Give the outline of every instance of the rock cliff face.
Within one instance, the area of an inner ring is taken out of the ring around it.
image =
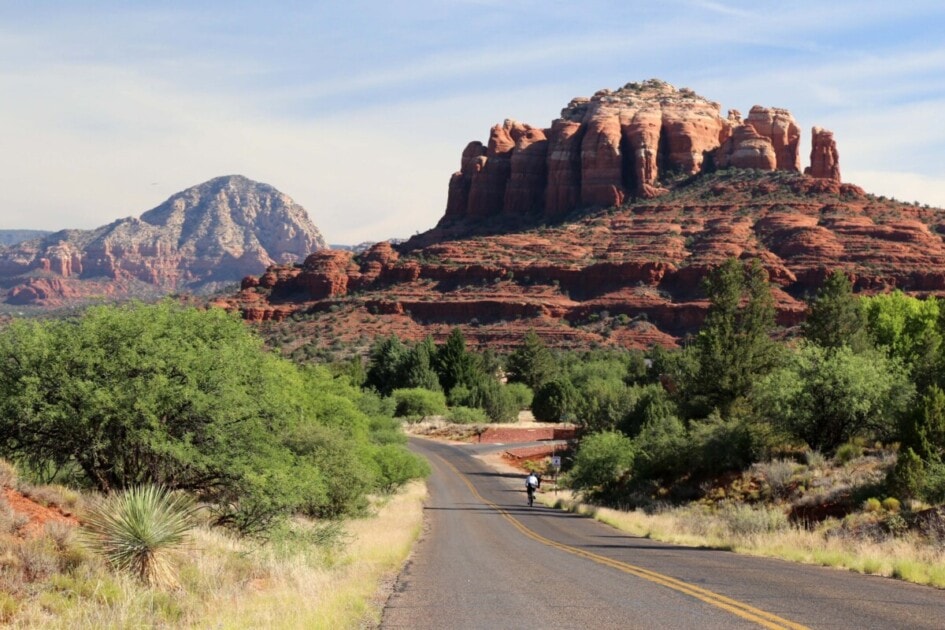
[[[574,98],[549,128],[537,128],[510,119],[491,129],[487,147],[475,140],[462,153],[460,170],[450,180],[446,213],[440,223],[441,228],[464,221],[479,221],[497,216],[537,216],[554,220],[577,208],[616,206],[631,198],[648,199],[667,192],[661,181],[679,175],[692,175],[714,166],[799,172],[798,147],[801,130],[787,110],[755,105],[745,120],[733,109],[725,119],[720,114],[719,105],[686,89],[679,89],[653,78],[642,83],[630,83],[617,90],[602,90],[589,98]]]
[[[138,218],[127,218],[91,231],[68,230],[50,234],[0,250],[0,287],[4,287],[7,301],[20,304],[59,305],[102,293],[117,297],[142,293],[165,293],[173,291],[203,292],[266,269],[268,265],[300,261],[312,251],[325,247],[324,240],[301,206],[270,186],[238,176],[216,178],[175,195]]]

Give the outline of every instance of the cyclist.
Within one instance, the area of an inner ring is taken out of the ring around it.
[[[533,505],[535,490],[540,487],[541,479],[535,472],[530,472],[525,480],[528,505],[531,506]]]

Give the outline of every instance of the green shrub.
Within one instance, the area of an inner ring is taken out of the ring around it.
[[[879,499],[874,497],[870,497],[864,502],[863,507],[863,511],[871,513],[877,513],[882,511],[882,504]]]
[[[574,411],[575,402],[577,397],[577,391],[568,379],[557,379],[544,384],[535,393],[532,403],[532,412],[537,421],[560,422],[564,416]]]
[[[398,446],[388,445],[376,448],[373,456],[379,471],[376,486],[385,493],[392,493],[411,480],[427,476],[430,472],[429,466],[425,460],[414,454]]]
[[[899,495],[910,498],[920,498],[924,496],[928,477],[925,464],[912,448],[907,448],[899,452],[895,468],[890,472],[888,481],[891,488]]]
[[[88,542],[119,570],[127,571],[147,584],[169,587],[178,583],[169,555],[184,543],[194,525],[194,505],[189,496],[181,493],[173,493],[157,486],[141,486],[132,488],[108,498],[89,509],[84,519]]]
[[[462,406],[458,406],[450,409],[449,413],[447,417],[449,421],[459,424],[470,424],[485,423],[489,422],[489,418],[482,409]]]
[[[896,513],[900,512],[901,508],[901,504],[899,500],[893,497],[887,497],[882,501],[882,505],[883,509],[889,512]]]
[[[863,447],[852,442],[848,442],[841,445],[838,448],[835,454],[836,461],[841,464],[846,464],[855,459],[861,456],[863,452]]]
[[[534,394],[530,387],[523,383],[513,382],[507,384],[505,387],[515,405],[518,410],[528,409],[531,405],[534,397]]]
[[[393,390],[392,395],[396,403],[395,416],[400,417],[421,417],[445,414],[447,410],[445,395],[441,392],[436,392],[420,388],[406,388]]]
[[[633,474],[635,478],[653,479],[664,478],[673,478],[687,471],[690,463],[691,449],[685,427],[681,420],[672,415],[656,417],[645,423],[633,441],[637,455],[634,461]]]
[[[634,445],[629,438],[619,432],[604,432],[586,436],[580,443],[574,459],[574,465],[567,478],[568,485],[578,491],[591,492],[602,491],[629,472],[634,462]]]

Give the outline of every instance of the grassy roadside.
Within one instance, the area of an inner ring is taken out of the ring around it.
[[[13,525],[0,538],[0,626],[15,628],[285,628],[366,628],[377,625],[384,602],[377,595],[401,568],[421,530],[425,484],[413,481],[397,494],[376,500],[372,516],[335,525],[297,519],[277,533],[268,544],[236,536],[218,528],[198,526],[188,544],[173,560],[180,581],[176,589],[159,589],[113,571],[82,545],[73,528],[58,524],[37,534],[25,534]]]
[[[559,490],[557,495],[541,494],[536,498],[544,505],[586,515],[621,530],[639,536],[670,543],[730,550],[735,552],[850,570],[861,573],[890,577],[945,589],[945,547],[917,536],[907,536],[880,540],[842,535],[828,522],[812,530],[772,520],[773,512],[745,507],[724,511],[707,509],[703,506],[671,507],[657,513],[648,513],[638,510],[628,512],[583,503],[569,491]]]

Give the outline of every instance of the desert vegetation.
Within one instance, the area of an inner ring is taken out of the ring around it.
[[[277,573],[291,582],[297,571],[327,572],[360,543],[349,535],[355,521],[402,500],[394,493],[426,474],[427,465],[404,448],[405,438],[391,403],[320,366],[300,367],[267,351],[238,318],[168,302],[92,308],[68,319],[14,320],[0,331],[0,602],[3,623],[19,626],[199,625],[233,606],[226,602],[247,587],[274,596],[270,587]],[[369,612],[375,581],[343,595],[347,626]],[[290,595],[254,598],[271,621],[281,619],[278,602]],[[403,558],[406,542],[378,544]],[[312,621],[322,615],[306,603],[297,613]],[[390,554],[383,564],[385,572],[393,568]]]

